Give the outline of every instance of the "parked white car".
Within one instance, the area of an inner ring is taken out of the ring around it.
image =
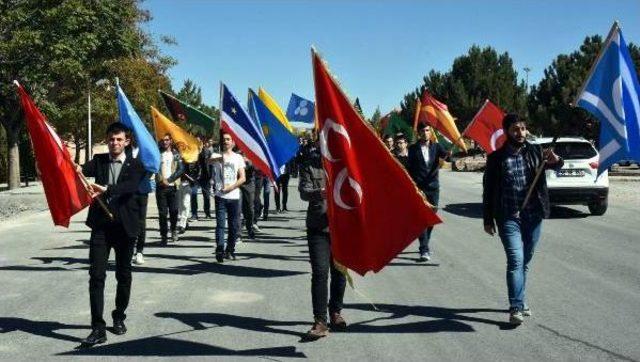
[[[559,170],[546,170],[546,178],[551,205],[587,205],[592,215],[602,215],[607,211],[609,184],[608,171],[604,171],[601,175],[597,177],[599,157],[598,151],[588,140],[581,138],[564,137],[558,138],[554,149],[556,154],[564,159],[564,166]],[[531,142],[539,144],[544,148],[551,146],[552,138],[538,138]]]

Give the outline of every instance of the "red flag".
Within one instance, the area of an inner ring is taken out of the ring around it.
[[[462,135],[474,140],[489,154],[499,148],[504,142],[506,138],[502,126],[502,120],[506,114],[502,110],[487,99],[481,108],[464,131]]]
[[[27,127],[33,147],[36,161],[51,214],[55,225],[68,227],[70,217],[90,204],[92,200],[75,169],[68,152],[55,132],[47,122],[44,116],[39,110],[21,85],[16,82],[25,117]]]
[[[428,206],[407,173],[388,151],[373,130],[369,128],[330,75],[319,55],[312,51],[318,123],[323,164],[327,177],[327,196],[329,224],[333,257],[337,262],[361,275],[369,271],[378,272],[413,241],[427,227],[441,222],[440,218]]]

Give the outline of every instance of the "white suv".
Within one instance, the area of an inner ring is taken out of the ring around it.
[[[559,170],[546,170],[546,178],[551,204],[556,205],[587,205],[592,215],[602,215],[607,211],[609,186],[608,171],[604,171],[599,177],[597,177],[599,157],[598,152],[590,142],[582,138],[574,138],[566,137],[557,139],[554,152],[564,159],[564,166]],[[551,146],[552,138],[538,138],[532,142],[540,145],[544,148]]]

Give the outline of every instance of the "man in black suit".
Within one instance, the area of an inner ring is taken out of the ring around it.
[[[450,154],[439,143],[430,141],[432,136],[432,128],[421,122],[417,128],[419,141],[409,147],[407,165],[409,174],[418,187],[423,193],[429,203],[436,211],[439,203],[439,178],[440,160],[449,158]],[[426,262],[431,259],[431,250],[429,246],[430,239],[433,227],[428,227],[419,237],[420,246],[419,249],[420,256],[419,261]]]
[[[94,183],[90,185],[90,191],[103,200],[107,207],[109,214],[94,200],[90,207],[86,223],[91,229],[89,254],[90,268],[89,290],[92,322],[92,332],[82,343],[90,345],[106,342],[106,323],[103,318],[104,300],[104,290],[107,265],[111,247],[115,252],[117,288],[116,297],[116,309],[112,312],[113,324],[113,332],[118,335],[126,333],[125,318],[125,311],[129,302],[131,285],[131,262],[135,239],[138,235],[140,212],[136,192],[144,175],[144,168],[138,159],[126,156],[125,149],[130,140],[129,129],[122,123],[114,122],[107,129],[107,141],[109,153],[96,155],[81,168],[84,176],[95,177]]]

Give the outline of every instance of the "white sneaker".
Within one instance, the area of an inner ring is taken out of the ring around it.
[[[144,264],[144,258],[142,253],[138,252],[139,253],[136,253],[134,260],[135,264],[142,265],[140,264]]]
[[[420,254],[419,261],[423,262],[427,262],[431,260],[431,258],[428,252],[425,252]]]
[[[253,224],[252,227],[253,231],[256,232],[260,232],[260,229],[257,224]]]
[[[532,312],[530,308],[529,307],[525,305],[522,311],[522,315],[526,317],[528,317],[532,316]]]
[[[524,317],[522,312],[518,310],[514,310],[510,311],[509,323],[513,325],[519,325],[523,323],[524,321]]]

